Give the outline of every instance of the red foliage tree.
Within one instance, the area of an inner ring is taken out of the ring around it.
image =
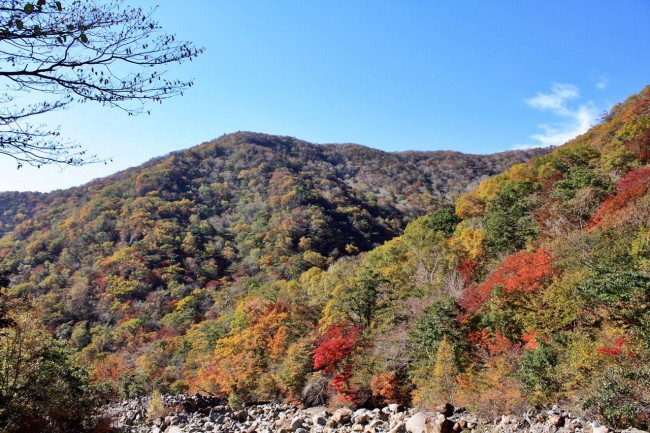
[[[535,330],[526,333],[521,336],[521,340],[525,343],[523,347],[524,349],[529,350],[534,350],[538,348],[538,344],[539,332]]]
[[[619,338],[614,341],[613,345],[609,346],[603,346],[596,349],[598,353],[608,356],[612,357],[621,355],[624,351],[622,350],[626,343],[626,338]]]
[[[469,334],[469,340],[475,354],[481,354],[484,356],[496,356],[505,355],[517,357],[520,354],[522,346],[520,343],[513,343],[504,335],[499,330],[493,333],[486,329],[481,329]]]
[[[460,275],[462,279],[463,284],[466,285],[470,284],[470,282],[474,280],[475,277],[474,272],[478,266],[478,262],[470,259],[465,259],[457,266],[456,270]]]
[[[337,325],[331,325],[322,336],[319,345],[314,349],[313,366],[314,370],[323,370],[327,373],[332,373],[336,368],[340,364],[350,356],[358,344],[360,329],[358,326]]]
[[[314,370],[323,370],[324,374],[332,375],[331,384],[334,389],[342,401],[354,401],[358,391],[357,387],[351,382],[353,367],[350,358],[359,345],[361,328],[358,326],[352,326],[340,324],[330,326],[322,336],[319,345],[314,349],[313,366]]]
[[[534,252],[522,251],[511,255],[494,271],[488,277],[482,284],[469,286],[463,294],[459,302],[462,307],[470,313],[477,311],[490,297],[491,291],[497,287],[502,287],[505,292],[529,292],[536,291],[555,275],[551,263],[551,257],[546,249],[541,248]]]
[[[631,204],[636,199],[641,197],[650,191],[650,166],[645,166],[631,172],[618,182],[615,189],[615,194],[611,197],[603,202],[589,222],[588,229],[592,230],[596,227],[605,224],[613,218],[617,213]]]

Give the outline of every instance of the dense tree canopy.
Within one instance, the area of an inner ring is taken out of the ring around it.
[[[15,208],[5,205],[0,257],[13,276],[7,294],[11,301],[29,303],[40,323],[75,350],[77,362],[92,370],[91,378],[124,397],[153,390],[212,392],[236,403],[268,399],[368,406],[390,402],[412,403],[427,408],[450,400],[487,418],[532,404],[560,403],[600,418],[614,427],[650,425],[650,193],[647,163],[650,87],[613,108],[604,122],[564,146],[481,181],[477,188],[456,198],[455,214],[446,203],[464,189],[450,181],[456,162],[451,154],[384,154],[355,146],[314,146],[290,138],[238,133],[78,189],[42,197],[22,197]],[[439,183],[446,185],[446,194],[436,193]]]

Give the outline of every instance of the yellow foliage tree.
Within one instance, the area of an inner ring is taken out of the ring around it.
[[[454,403],[456,394],[458,388],[457,379],[459,372],[456,359],[453,348],[446,338],[439,343],[434,364],[422,367],[415,373],[414,382],[416,387],[413,393],[413,400],[414,404],[425,409],[431,409],[442,403]]]

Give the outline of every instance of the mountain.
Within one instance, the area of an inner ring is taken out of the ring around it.
[[[437,207],[475,182],[544,151],[508,152],[485,156],[445,152],[421,152],[387,153],[355,145],[314,145],[290,138],[248,133],[237,133],[183,152],[178,152],[81,187],[47,194],[27,193],[0,193],[0,233],[6,234],[4,260],[9,262],[16,257],[10,268],[48,266],[60,262],[61,254],[68,258],[66,267],[74,269],[95,267],[119,252],[141,256],[146,262],[148,283],[140,282],[142,295],[151,290],[166,286],[166,282],[147,272],[172,265],[180,267],[171,279],[189,280],[196,288],[210,280],[235,274],[254,275],[263,268],[283,277],[296,276],[310,265],[301,258],[306,254],[319,265],[342,255],[369,249],[399,233],[407,221]],[[184,264],[183,260],[190,257],[199,264]]]
[[[208,316],[216,296],[229,296],[230,309],[238,299],[263,282],[295,278],[312,266],[325,267],[340,257],[364,252],[399,234],[408,221],[437,208],[479,181],[548,150],[513,151],[490,155],[466,155],[455,152],[412,152],[388,153],[356,145],[315,145],[292,138],[242,132],[153,160],[145,164],[83,186],[47,194],[7,192],[0,194],[0,260],[13,275],[12,298],[28,300],[47,328],[79,349],[93,347],[99,328],[110,333],[132,318],[148,318],[144,321],[157,332],[185,333],[191,326]],[[198,291],[203,294],[190,315],[174,317],[179,304]],[[89,357],[88,364],[123,347],[122,343],[103,344]]]
[[[4,204],[6,232],[0,242],[0,259],[13,274],[9,297],[30,305],[32,315],[77,352],[77,361],[92,370],[93,379],[126,398],[156,389],[167,392],[202,391],[225,397],[234,405],[262,399],[373,406],[389,402],[410,403],[429,408],[447,400],[468,407],[485,418],[533,404],[562,403],[577,411],[587,411],[614,426],[648,426],[650,407],[650,233],[650,87],[613,108],[593,129],[551,152],[469,156],[446,152],[385,153],[353,145],[313,145],[290,138],[247,133],[233,134],[75,189],[21,199],[32,216]]]
[[[66,210],[81,206],[92,197],[108,187],[119,184],[124,190],[124,198],[134,198],[147,193],[160,179],[161,194],[164,186],[173,184],[177,189],[168,193],[185,194],[190,200],[198,196],[197,188],[218,181],[226,181],[234,188],[247,187],[241,179],[252,174],[249,170],[258,170],[264,183],[260,188],[268,187],[270,176],[282,177],[285,173],[301,178],[303,182],[323,182],[323,187],[342,188],[370,204],[397,208],[396,218],[407,219],[436,207],[440,202],[466,190],[482,178],[501,172],[510,166],[547,151],[540,149],[504,152],[491,155],[470,155],[449,151],[388,153],[354,144],[328,145],[316,145],[290,138],[243,132],[229,135],[186,151],[173,153],[165,157],[154,159],[145,164],[90,183],[84,186],[48,194],[34,193],[0,192],[0,235],[8,232],[18,223],[32,214],[37,206],[57,206],[68,201]],[[192,184],[178,184],[182,177]],[[265,197],[269,191],[259,191]],[[132,184],[138,178],[138,185]]]

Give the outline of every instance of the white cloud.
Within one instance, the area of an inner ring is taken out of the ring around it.
[[[595,122],[598,116],[597,110],[590,101],[575,108],[569,107],[568,102],[580,98],[580,91],[575,85],[564,83],[556,83],[551,86],[550,92],[540,92],[536,96],[526,100],[526,104],[532,108],[543,111],[548,111],[562,119],[556,122],[538,125],[542,132],[530,136],[537,143],[515,146],[515,148],[558,146],[587,131]]]
[[[599,72],[597,69],[592,69],[589,75],[589,79],[593,84],[595,88],[599,90],[603,90],[607,88],[610,82],[610,78],[608,74]]]
[[[605,75],[601,75],[596,81],[595,84],[596,88],[600,90],[603,90],[607,88],[609,84],[609,77]]]
[[[575,86],[571,84],[562,83],[552,84],[551,93],[538,93],[536,96],[525,101],[529,106],[536,109],[552,111],[564,116],[569,111],[566,106],[566,100],[575,99],[580,96],[579,89]]]

